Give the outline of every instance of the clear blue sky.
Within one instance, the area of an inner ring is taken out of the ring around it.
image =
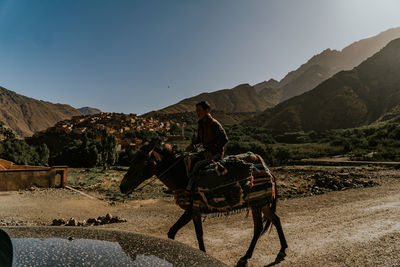
[[[206,0],[19,0],[0,0],[0,85],[23,95],[46,101],[69,104],[77,108],[87,106],[95,107],[107,112],[142,113],[162,108],[203,92],[209,92],[232,87],[242,83],[254,84],[272,78],[280,80],[289,72],[297,68],[312,56],[327,48],[341,49],[355,41],[375,35],[387,29],[400,26],[400,1],[393,0]]]

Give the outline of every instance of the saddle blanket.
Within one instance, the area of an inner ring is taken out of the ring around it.
[[[191,196],[191,201],[194,209],[204,214],[219,212],[228,212],[256,205],[265,205],[271,201],[271,199],[276,197],[275,188],[275,178],[271,173],[260,156],[251,152],[226,157],[218,163],[211,164],[205,169],[200,170],[199,175],[200,177],[194,192]]]

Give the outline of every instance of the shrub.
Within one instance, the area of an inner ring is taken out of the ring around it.
[[[47,165],[48,163],[49,151],[46,145],[42,143],[39,147],[31,146],[23,140],[12,138],[10,139],[6,139],[0,143],[0,157],[13,162],[19,165]]]
[[[250,146],[248,143],[235,141],[229,141],[226,147],[226,154],[231,155],[243,153],[250,151]]]
[[[276,160],[275,164],[282,165],[287,164],[290,159],[291,161],[292,157],[292,153],[285,147],[279,147],[276,151],[275,156],[275,160]]]

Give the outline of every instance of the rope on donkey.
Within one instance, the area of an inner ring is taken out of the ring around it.
[[[164,175],[169,171],[183,159],[183,157],[180,158],[171,165],[168,169],[158,176],[153,175],[149,180],[148,182],[143,185],[143,186],[136,189],[136,190],[140,190],[149,185],[154,183],[155,182],[157,177],[160,178]]]

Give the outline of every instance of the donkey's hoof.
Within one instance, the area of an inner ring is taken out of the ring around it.
[[[284,251],[280,251],[277,256],[275,261],[278,262],[283,261],[286,256],[286,253]]]
[[[242,258],[237,262],[236,267],[246,267],[247,265],[247,259],[243,258]]]
[[[167,236],[169,237],[167,238],[174,240],[175,238],[175,234],[174,234],[170,232],[168,232]]]

